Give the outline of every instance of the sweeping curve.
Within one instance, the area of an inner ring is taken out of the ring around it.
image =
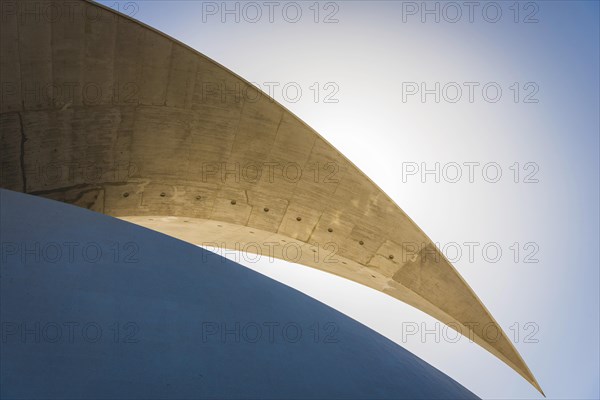
[[[1,69],[3,89],[0,119],[2,154],[1,187],[71,203],[136,223],[196,244],[242,250],[282,258],[341,276],[392,296],[423,311],[470,338],[514,369],[541,392],[540,386],[510,340],[459,273],[415,223],[363,173],[304,122],[243,79],[207,57],[148,26],[98,4],[81,0],[74,11],[54,18],[38,18],[32,22],[31,9],[16,6],[3,9],[1,32]],[[73,1],[51,1],[53,9],[74,9]]]

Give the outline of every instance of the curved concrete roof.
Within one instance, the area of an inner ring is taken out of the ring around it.
[[[1,107],[2,187],[68,202],[152,228],[193,243],[239,249],[295,261],[364,284],[414,306],[465,334],[513,368],[540,391],[540,387],[518,352],[477,296],[435,245],[389,197],[327,141],[289,111],[216,62],[160,32],[102,6],[82,1],[80,10],[70,1],[53,1],[54,7],[76,10],[53,18],[37,16],[20,2],[3,9],[1,39],[2,102]]]

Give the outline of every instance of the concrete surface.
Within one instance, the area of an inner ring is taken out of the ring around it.
[[[213,243],[218,236],[225,248],[255,247],[254,253],[269,254],[275,243],[294,242],[302,251],[298,262],[359,282],[415,306],[452,327],[459,328],[541,390],[529,368],[481,301],[426,235],[385,193],[324,139],[294,115],[224,67],[162,33],[104,7],[84,1],[3,1],[2,5],[1,50],[2,102],[0,111],[1,187],[54,199],[131,221],[197,244]],[[291,259],[279,249],[274,256]]]

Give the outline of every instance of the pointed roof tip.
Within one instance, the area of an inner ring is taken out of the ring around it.
[[[538,391],[541,393],[544,398],[545,398],[547,397],[544,392],[540,387],[537,387]]]
[[[530,369],[527,365],[518,351],[514,346],[513,349],[519,358],[523,366],[521,369],[513,364],[507,363],[511,368],[517,372],[530,384],[545,398],[547,398],[536,378]]]
[[[429,303],[430,308],[416,300],[413,305],[448,325],[457,323],[463,325],[469,333],[469,337],[485,349],[497,357],[516,372],[536,389],[542,396],[546,397],[534,375],[512,341],[474,291],[446,257],[441,252],[432,243],[429,248],[422,248],[418,258],[405,263],[392,277],[394,281]],[[499,336],[493,338],[489,336],[484,328],[490,324],[497,328]],[[400,300],[411,304],[411,299],[407,297],[397,296]],[[474,325],[471,321],[478,321]]]
[[[537,390],[541,393],[544,398],[546,398],[547,397],[544,392],[539,385],[536,385]]]
[[[539,384],[532,374],[531,380],[528,381],[537,389],[537,391],[545,398],[547,397]]]
[[[516,348],[513,349],[519,357],[522,363],[524,368],[520,369],[514,366],[510,366],[515,370],[541,394],[545,398],[547,398],[545,394],[533,373],[530,368],[529,368]]]

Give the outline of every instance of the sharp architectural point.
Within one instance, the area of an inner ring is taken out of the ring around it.
[[[529,368],[485,306],[436,246],[388,196],[328,142],[289,111],[216,62],[156,30],[95,3],[81,1],[84,12],[63,13],[59,18],[42,18],[33,23],[22,6],[4,14],[1,29],[1,70],[3,82],[14,82],[13,89],[5,87],[1,110],[2,176],[1,187],[63,201],[127,220],[196,244],[242,250],[278,257],[323,270],[376,289],[422,310],[476,341],[542,391]]]

